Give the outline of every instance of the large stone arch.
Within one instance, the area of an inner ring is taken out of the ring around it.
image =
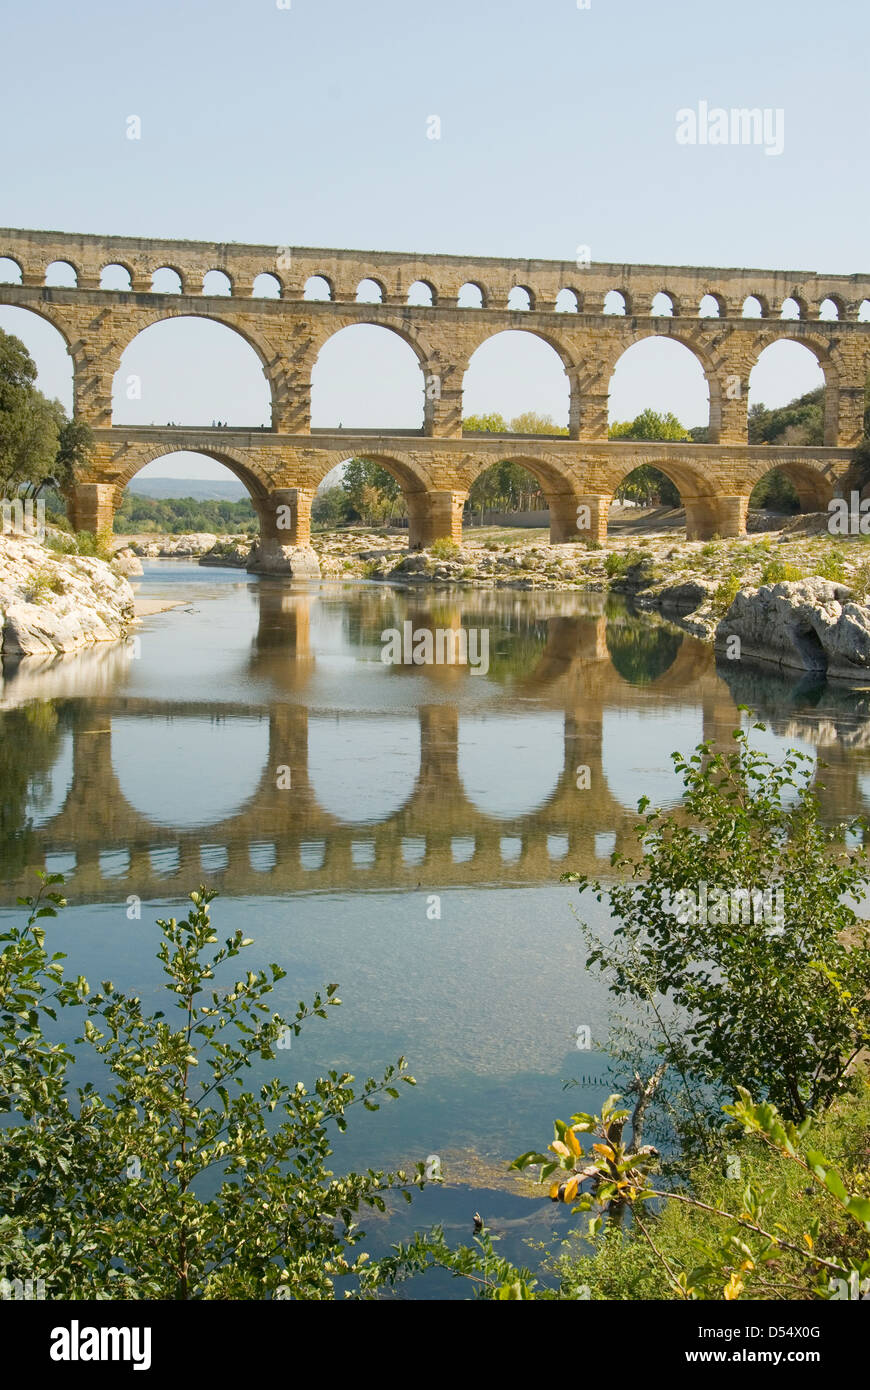
[[[199,453],[221,464],[231,471],[247,489],[253,501],[266,496],[270,490],[271,482],[267,474],[260,472],[252,461],[244,458],[226,447],[203,443],[192,450],[186,446],[182,451],[181,444],[165,443],[156,443],[152,445],[144,444],[135,446],[135,457],[120,471],[115,484],[119,496],[133,479],[144,467],[158,459],[181,451]]]
[[[792,343],[809,351],[815,358],[824,378],[824,447],[835,447],[842,442],[849,445],[859,442],[863,434],[864,384],[870,364],[870,350],[859,340],[850,339],[847,346],[809,329],[804,320],[765,320],[765,329],[754,336],[748,378],[765,351],[780,342]]]
[[[578,509],[585,500],[585,495],[573,468],[543,457],[527,443],[525,447],[508,444],[503,453],[488,452],[467,455],[462,470],[469,488],[475,480],[490,468],[502,462],[514,463],[527,470],[538,482],[547,500],[550,514],[550,544],[581,540],[581,533],[578,527]],[[470,441],[475,436],[465,436]]]
[[[568,392],[568,426],[578,418],[580,386],[577,361],[567,338],[545,325],[528,325],[523,322],[523,311],[518,311],[514,316],[519,322],[510,321],[496,327],[487,323],[476,323],[473,316],[462,337],[462,358],[458,358],[454,347],[454,372],[460,384],[459,419],[465,413],[464,400],[467,387],[467,381],[476,353],[507,333],[523,333],[543,343],[555,353],[561,364],[567,380]]]
[[[208,320],[238,335],[256,355],[269,388],[273,428],[278,428],[280,412],[283,401],[281,373],[275,370],[279,354],[264,335],[254,330],[247,320],[236,314],[215,312],[212,308],[198,310],[187,297],[185,305],[164,304],[153,309],[138,310],[133,321],[134,331],[122,341],[117,337],[114,344],[116,357],[110,373],[112,382],[121,368],[123,355],[144,332],[160,323],[181,319]]]
[[[462,528],[462,509],[467,493],[452,487],[445,487],[434,470],[427,467],[413,454],[403,455],[393,451],[384,451],[375,441],[375,448],[356,448],[354,452],[324,451],[317,468],[321,480],[336,467],[354,456],[377,463],[395,478],[402,491],[408,512],[410,549],[424,548],[440,537],[447,536],[459,540]]]
[[[323,352],[349,329],[360,327],[372,328],[385,332],[411,350],[420,373],[420,383],[423,431],[431,433],[430,425],[433,418],[434,394],[426,389],[433,372],[438,375],[438,395],[441,390],[441,372],[436,351],[423,335],[418,335],[410,324],[390,322],[369,311],[382,306],[361,304],[361,314],[350,314],[313,316],[304,352],[297,365],[298,372],[305,377],[309,401],[313,400],[315,370],[321,363]]]
[[[703,465],[679,454],[677,445],[662,458],[659,445],[655,450],[645,451],[639,443],[629,455],[622,455],[604,464],[598,471],[607,499],[608,509],[617,488],[626,476],[642,465],[651,465],[666,476],[677,489],[686,514],[686,536],[688,540],[704,540],[716,535],[724,537],[738,535],[744,531],[748,494],[722,496],[720,488]]]
[[[817,512],[826,510],[830,501],[838,491],[838,480],[830,467],[811,458],[795,458],[775,461],[763,460],[751,463],[747,471],[750,478],[750,492],[769,472],[778,471],[787,477],[796,491],[802,512]]]
[[[54,310],[54,306],[49,302],[4,302],[0,299],[0,307],[19,310],[30,314],[46,323],[55,330],[62,341],[71,365],[73,414],[78,410],[78,396],[77,387],[80,373],[84,368],[88,359],[87,353],[80,339],[74,337],[69,327]],[[11,335],[17,336],[12,328]]]
[[[610,395],[614,375],[621,361],[630,350],[642,342],[656,339],[675,342],[692,354],[702,370],[709,393],[709,423],[712,435],[718,433],[718,422],[721,416],[722,390],[721,370],[722,364],[712,344],[707,341],[707,325],[711,320],[674,320],[675,330],[663,333],[656,322],[630,321],[631,327],[619,331],[617,336],[607,344],[607,356],[604,373],[607,383],[607,394]],[[615,316],[615,323],[620,324],[619,318]]]

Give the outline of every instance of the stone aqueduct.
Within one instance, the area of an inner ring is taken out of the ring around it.
[[[781,468],[792,479],[804,508],[822,508],[842,485],[854,449],[861,439],[870,353],[870,323],[858,317],[870,294],[870,275],[826,275],[808,272],[559,262],[207,243],[0,229],[0,255],[20,266],[21,284],[0,284],[0,303],[33,310],[60,330],[73,361],[75,413],[95,430],[93,465],[67,498],[75,527],[97,531],[109,525],[124,487],[145,464],[176,449],[197,450],[222,462],[246,484],[260,517],[265,567],[281,568],[291,548],[309,541],[311,503],[318,484],[334,466],[355,453],[377,460],[395,475],[406,495],[411,547],[461,535],[463,503],[476,476],[496,461],[513,458],[536,476],[549,502],[552,542],[604,538],[613,490],[631,469],[648,462],[666,472],[682,493],[690,539],[742,534],[751,488],[770,468]],[[271,389],[272,419],[268,430],[113,426],[111,388],[125,348],[138,333],[162,319],[202,315],[236,330],[257,353]],[[311,430],[310,377],[322,346],[339,330],[358,323],[376,324],[397,333],[416,353],[425,385],[424,425],[420,431]],[[462,383],[471,356],[488,338],[510,328],[527,330],[552,345],[562,362],[571,388],[568,437],[462,434]],[[682,444],[607,440],[609,380],[624,350],[651,336],[669,337],[690,348],[702,365],[710,395],[709,444]],[[825,376],[825,446],[751,446],[746,442],[749,375],[762,350],[782,338],[802,344],[814,354]],[[74,268],[75,288],[46,287],[46,267],[60,260]],[[129,274],[130,290],[100,289],[101,271],[112,264]],[[152,275],[163,267],[177,272],[181,293],[153,292]],[[215,269],[229,277],[230,296],[203,293],[204,276]],[[264,272],[278,280],[280,298],[256,297],[253,282]],[[325,280],[330,298],[319,302],[303,297],[311,276]],[[479,288],[481,308],[458,307],[459,290],[468,283]],[[362,280],[375,281],[381,303],[355,301]],[[431,305],[410,305],[409,289],[420,281],[430,289]],[[626,314],[603,312],[609,291],[621,294]],[[672,315],[655,316],[652,303],[661,292],[670,297]],[[528,309],[509,308],[511,290],[525,290]],[[778,317],[785,299],[796,301],[800,318]],[[699,316],[703,297],[716,301],[718,317]],[[576,312],[555,311],[561,292],[568,291]],[[743,317],[745,301],[756,298],[762,317]],[[826,302],[837,318],[819,318]]]

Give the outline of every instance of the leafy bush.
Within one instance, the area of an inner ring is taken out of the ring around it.
[[[55,891],[61,876],[44,875],[38,896],[20,900],[31,909],[26,925],[0,933],[0,1109],[7,1121],[0,1130],[0,1278],[43,1278],[48,1298],[185,1299],[289,1297],[295,1299],[332,1299],[337,1278],[346,1278],[365,1293],[381,1282],[377,1264],[369,1265],[353,1220],[361,1208],[385,1209],[385,1194],[423,1184],[423,1164],[413,1177],[374,1171],[335,1177],[329,1167],[332,1131],[345,1131],[347,1110],[356,1103],[377,1111],[382,1095],[397,1098],[399,1083],[414,1084],[402,1060],[355,1090],[352,1075],[331,1071],[309,1090],[299,1081],[274,1077],[253,1091],[244,1088],[244,1072],[258,1060],[274,1060],[307,1021],[340,1004],[333,984],[288,1019],[270,1012],[265,999],[285,973],[277,964],[232,981],[230,962],[252,943],[239,930],[220,945],[208,908],[215,895],[203,888],[190,895],[192,907],[185,921],[158,921],[167,1009],[147,1014],[139,997],[123,993],[107,980],[95,994],[83,977],[66,978],[63,953],[47,949],[44,919],[56,917],[65,900]],[[79,1010],[84,1016],[78,1044],[90,1063],[102,1059],[106,1087],[69,1085],[70,1047],[45,1036],[44,1021]]]
[[[78,555],[106,560],[110,560],[114,553],[113,532],[107,528],[96,534],[86,531],[79,532],[76,537]]]
[[[730,607],[741,587],[739,575],[732,570],[719,584],[714,593],[711,605],[715,614],[724,615]]]
[[[653,1179],[660,1160],[655,1148],[638,1144],[632,1116],[629,1140],[624,1137],[630,1111],[618,1108],[619,1096],[610,1096],[598,1116],[581,1112],[554,1124],[554,1139],[546,1154],[531,1151],[514,1160],[516,1169],[540,1166],[540,1180],[549,1184],[551,1198],[572,1205],[573,1212],[592,1212],[587,1234],[596,1244],[595,1256],[578,1259],[569,1253],[557,1262],[561,1297],[577,1297],[580,1284],[584,1296],[608,1299],[668,1298],[707,1300],[856,1297],[870,1289],[870,1181],[855,1159],[866,1141],[867,1086],[860,1105],[846,1109],[847,1139],[826,1127],[847,1165],[842,1171],[814,1146],[809,1119],[796,1128],[767,1103],[756,1104],[743,1087],[725,1111],[732,1118],[732,1149],[724,1170],[697,1164],[692,1188],[674,1188]],[[633,1229],[624,1234],[621,1215],[630,1209]],[[586,1135],[597,1142],[584,1151],[579,1138]],[[660,1213],[648,1204],[662,1202]]]
[[[779,765],[751,746],[746,732],[737,730],[735,750],[725,753],[703,742],[690,758],[672,755],[686,791],[679,814],[655,809],[645,814],[635,833],[641,853],[632,859],[615,851],[610,864],[624,879],[608,887],[576,873],[562,876],[608,902],[617,922],[612,943],[593,941],[588,963],[604,973],[616,998],[652,1007],[658,1019],[667,1005],[683,1019],[683,1042],[662,1026],[658,1058],[698,1084],[698,1095],[714,1108],[739,1085],[777,1104],[788,1119],[800,1122],[850,1089],[852,1060],[870,1044],[870,937],[850,904],[862,900],[867,884],[865,851],[843,849],[843,827],[825,828],[819,820],[817,792],[810,783],[809,756],[791,749]],[[700,911],[701,886],[717,896],[718,907]],[[766,890],[775,912],[758,911]],[[643,797],[638,808],[643,815],[649,803]],[[698,910],[679,910],[689,900]]]
[[[825,551],[815,565],[814,574],[837,583],[845,583],[847,579],[844,556],[839,550],[831,549]]]
[[[795,565],[783,561],[778,558],[773,558],[766,562],[761,572],[760,581],[762,585],[771,585],[785,581],[795,581],[805,578],[804,572]]]
[[[437,538],[428,548],[429,552],[432,557],[439,560],[452,560],[458,558],[460,551],[460,547],[458,543],[448,538]]]
[[[42,569],[33,574],[25,593],[26,601],[32,604],[41,604],[47,602],[51,595],[63,594],[66,589],[66,582],[62,574],[50,569]]]

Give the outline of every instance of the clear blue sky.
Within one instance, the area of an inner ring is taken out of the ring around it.
[[[592,0],[588,10],[571,0],[411,3],[394,0],[294,0],[286,11],[271,0],[156,0],[141,5],[45,3],[8,8],[2,23],[0,224],[135,235],[573,259],[578,244],[588,244],[595,260],[790,267],[848,272],[867,269],[870,184],[866,169],[868,10],[852,1],[773,0],[706,5],[693,1]],[[367,351],[370,381],[352,352],[336,345],[331,380],[318,388],[320,423],[414,423],[401,399],[401,357]],[[680,146],[675,139],[675,112],[704,100],[711,105],[783,108],[785,151],[771,158],[759,147]],[[559,374],[507,346],[469,382],[468,409],[563,411]],[[262,383],[204,339],[195,361],[200,380],[185,383],[188,418],[255,422]],[[676,410],[690,425],[706,418],[703,386],[656,350],[614,382],[613,414],[624,419],[647,404]],[[124,369],[143,374],[143,401],[120,419],[184,419],[168,388],[193,359],[189,345],[138,343]],[[772,405],[801,392],[818,378],[782,356],[755,388]],[[56,368],[34,338],[47,391],[60,392]],[[391,420],[362,418],[394,383]],[[21,333],[21,316],[0,308],[0,326]],[[130,114],[142,118],[142,140],[125,138]],[[441,117],[441,140],[426,139],[427,116]]]

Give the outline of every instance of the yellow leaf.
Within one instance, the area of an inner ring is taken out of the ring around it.
[[[811,1252],[814,1248],[814,1244],[812,1238],[809,1233],[803,1233],[803,1238],[806,1243]]]
[[[549,1146],[550,1150],[558,1154],[566,1157],[570,1157],[570,1152],[567,1146],[560,1140],[554,1140]]]
[[[553,1183],[549,1189],[549,1196],[551,1200],[558,1200],[559,1196],[559,1183]]]
[[[562,1200],[567,1203],[571,1202],[576,1198],[580,1181],[579,1176],[575,1175],[565,1183],[562,1195]]]
[[[739,1299],[740,1295],[745,1287],[737,1272],[733,1272],[723,1290],[724,1299],[728,1301],[733,1301]]]
[[[593,1150],[599,1153],[608,1159],[613,1160],[615,1157],[615,1153],[611,1146],[604,1144],[593,1144]]]
[[[575,1157],[579,1157],[582,1151],[579,1142],[575,1133],[571,1128],[566,1129],[566,1141],[571,1151]]]

